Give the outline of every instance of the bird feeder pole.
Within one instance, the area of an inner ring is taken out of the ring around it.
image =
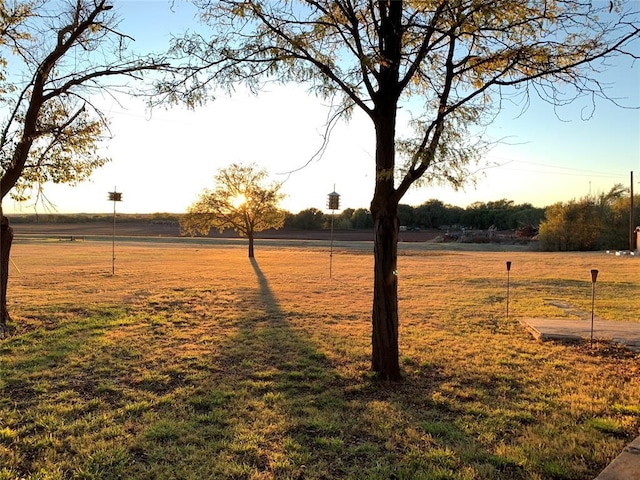
[[[331,225],[330,248],[330,279],[332,276],[332,266],[333,244],[333,238],[334,218],[334,214],[335,210],[339,209],[339,200],[340,196],[335,190],[335,184],[334,186],[334,191],[328,194],[328,198],[327,207],[332,211],[331,218]]]
[[[115,275],[115,240],[116,218],[116,202],[122,201],[122,193],[117,191],[115,186],[113,192],[108,192],[108,200],[113,202],[113,218],[112,241],[112,275]]]

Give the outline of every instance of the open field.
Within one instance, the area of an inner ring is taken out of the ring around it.
[[[14,232],[19,236],[42,237],[70,236],[91,238],[95,236],[111,236],[113,232],[113,222],[100,222],[74,223],[13,223]],[[180,226],[176,223],[166,222],[156,223],[145,221],[128,221],[116,224],[116,235],[134,237],[157,237],[168,238],[180,236]],[[331,230],[301,230],[283,229],[275,230],[271,229],[256,233],[256,238],[269,239],[330,240]],[[350,229],[342,230],[336,229],[333,233],[334,240],[353,241],[371,241],[373,237],[373,230]],[[423,242],[431,240],[445,232],[433,229],[420,231],[408,231],[400,233],[400,241],[411,242]],[[216,231],[210,233],[210,238],[238,238],[238,233],[228,230],[221,234]]]
[[[401,331],[400,345],[405,381],[396,385],[377,382],[369,372],[372,259],[370,243],[340,243],[334,247],[333,275],[330,279],[328,244],[258,241],[255,261],[248,260],[244,242],[197,243],[132,242],[116,246],[116,275],[112,277],[110,242],[17,241],[13,249],[9,296],[16,332],[0,343],[0,479],[528,479],[586,479],[595,477],[640,430],[640,356],[601,341],[593,346],[535,342],[517,321],[522,316],[571,316],[573,312],[553,306],[566,301],[581,310],[591,310],[591,268],[599,269],[596,314],[609,320],[639,321],[640,280],[638,259],[591,253],[558,254],[526,252],[438,250],[420,245],[402,249],[399,261]],[[505,318],[506,260],[512,261],[510,316]]]

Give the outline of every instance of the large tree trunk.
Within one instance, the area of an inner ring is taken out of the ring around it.
[[[395,158],[395,113],[396,103],[393,96],[389,96],[386,102],[380,101],[377,106],[379,115],[375,123],[376,135],[376,186],[371,206],[371,211],[374,223],[374,287],[372,321],[372,370],[377,373],[381,379],[396,381],[402,379],[399,364],[398,331],[398,311],[397,248],[399,226],[397,214],[398,200],[394,184]]]
[[[398,313],[397,255],[398,223],[396,208],[392,207],[376,215],[374,219],[374,290],[372,322],[372,370],[378,373],[381,379],[396,381],[401,379],[401,375],[399,363],[398,328],[399,324]]]
[[[403,6],[403,1],[387,2],[380,1],[380,26],[379,33],[382,57],[385,61],[380,63],[379,88],[373,99],[376,108],[370,113],[374,123],[376,136],[376,171],[375,188],[371,209],[375,229],[374,246],[374,287],[372,321],[372,369],[382,379],[396,381],[402,379],[399,364],[398,331],[397,259],[398,223],[397,210],[399,199],[394,183],[395,169],[395,141],[397,104],[400,91],[398,84],[400,63],[402,56],[401,47],[403,30],[401,26]]]
[[[1,214],[1,207],[0,210],[1,221],[0,226],[0,338],[6,335],[8,329],[8,325],[11,319],[7,307],[7,292],[10,251],[13,238],[13,231],[9,224],[8,218]]]

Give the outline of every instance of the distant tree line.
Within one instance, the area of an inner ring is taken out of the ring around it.
[[[398,208],[399,224],[410,229],[458,228],[485,229],[493,227],[499,230],[514,230],[530,224],[536,228],[544,218],[545,208],[537,208],[527,203],[518,205],[511,201],[506,199],[490,202],[476,202],[465,208],[446,204],[438,200],[432,199],[416,207],[400,204]],[[296,214],[288,213],[285,219],[285,228],[306,229],[321,229],[330,227],[332,214],[313,208],[309,208]],[[335,229],[368,229],[373,228],[373,221],[369,210],[361,208],[357,209],[348,208],[334,215],[333,221]]]
[[[600,250],[610,249],[623,250],[629,248],[629,191],[621,185],[615,185],[609,192],[566,202],[560,202],[544,208],[537,208],[528,203],[516,204],[509,200],[473,203],[466,208],[449,205],[433,198],[419,206],[399,205],[398,212],[400,224],[408,229],[460,228],[485,230],[491,227],[501,230],[515,230],[529,225],[539,232],[540,248],[550,251]],[[297,213],[285,212],[284,229],[312,230],[330,229],[333,214],[314,208],[308,208]],[[99,214],[71,214],[11,215],[12,223],[85,223],[111,221],[112,213]],[[373,229],[373,220],[368,208],[347,208],[333,215],[334,229]],[[118,214],[118,222],[178,223],[183,215],[171,213],[156,213],[152,214]],[[633,226],[640,226],[640,196],[634,195],[635,213]]]
[[[79,224],[101,222],[111,222],[113,218],[113,213],[94,213],[90,214],[84,213],[71,214],[57,213],[49,213],[45,214],[9,214],[12,223],[17,224],[29,223],[66,224]],[[181,214],[160,212],[151,214],[117,214],[117,219],[118,223],[136,223],[140,222],[157,223],[163,223],[168,224],[173,223],[178,224]]]
[[[284,224],[284,229],[317,230],[330,228],[332,219],[332,213],[325,213],[321,210],[314,208],[308,208],[295,214],[290,212],[286,213]],[[373,221],[369,210],[362,208],[357,209],[347,208],[338,213],[333,214],[333,220],[334,228],[339,229],[369,229],[373,228]]]
[[[577,200],[552,205],[546,208],[545,220],[541,222],[539,232],[540,245],[545,250],[553,251],[598,250],[610,249],[615,250],[625,250],[629,248],[629,225],[630,197],[626,188],[619,184],[613,187],[609,192],[594,196],[590,195]],[[634,208],[633,226],[640,226],[640,208]],[[640,207],[640,196],[634,194],[634,205]]]
[[[518,205],[508,199],[490,202],[476,202],[465,208],[449,205],[438,200],[432,199],[417,207],[399,204],[400,225],[405,226],[409,229],[465,228],[474,229],[487,229],[493,226],[500,230],[513,230],[530,224],[536,228],[544,218],[545,208],[537,208],[527,203]],[[49,213],[45,214],[10,214],[13,223],[85,223],[111,221],[113,213],[77,214]],[[284,229],[312,230],[328,229],[331,225],[332,214],[316,208],[308,208],[297,213],[285,212]],[[348,208],[334,213],[333,220],[335,229],[373,229],[373,222],[370,210],[363,208]],[[184,214],[166,213],[140,214],[123,214],[117,213],[118,223],[131,222],[178,223]]]
[[[548,251],[624,250],[629,248],[629,217],[630,199],[628,189],[618,183],[607,193],[566,202],[560,202],[544,208],[537,208],[528,203],[518,204],[506,199],[489,202],[476,202],[465,208],[449,205],[434,199],[428,201],[417,207],[400,204],[398,210],[399,224],[410,229],[459,228],[485,230],[491,228],[504,231],[515,230],[528,226],[538,231],[541,249]],[[332,215],[311,207],[296,214],[287,213],[283,227],[293,229],[330,229]],[[335,229],[369,229],[374,226],[369,210],[348,208],[334,215],[333,221]],[[640,226],[640,196],[634,195],[635,204],[633,226]]]

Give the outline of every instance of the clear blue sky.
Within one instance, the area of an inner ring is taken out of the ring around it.
[[[322,144],[320,134],[326,119],[326,110],[321,101],[308,95],[298,85],[271,87],[256,98],[239,91],[232,98],[221,98],[193,112],[179,107],[147,113],[140,101],[127,100],[126,108],[105,100],[105,113],[111,118],[114,137],[104,148],[113,161],[93,174],[92,180],[76,187],[48,185],[44,193],[60,212],[110,212],[113,205],[107,201],[107,192],[115,188],[123,193],[123,201],[116,207],[122,213],[184,212],[205,187],[212,187],[215,172],[233,162],[255,162],[269,170],[274,180],[285,180],[283,207],[293,212],[312,207],[324,209],[328,193],[334,189],[341,194],[341,207],[368,208],[373,193],[374,151],[373,128],[368,119],[359,114],[336,128],[324,156],[296,173],[285,174],[304,165]],[[581,120],[581,110],[588,105],[577,104],[556,112],[546,102],[534,101],[524,115],[517,109],[503,111],[487,132],[490,139],[506,139],[484,158],[490,166],[479,173],[476,185],[456,193],[450,188],[427,187],[410,191],[402,202],[416,206],[432,198],[463,207],[473,202],[505,199],[542,206],[607,191],[616,183],[629,184],[630,171],[635,171],[635,192],[640,194],[640,110],[620,108],[602,101],[597,102],[593,117],[587,121]],[[122,19],[121,29],[136,38],[136,48],[141,51],[164,50],[172,32],[178,34],[197,25],[194,19],[195,9],[181,0],[176,0],[171,11],[168,0],[118,0],[114,3]],[[607,72],[604,80],[611,83],[611,96],[630,106],[640,106],[640,65],[624,62]],[[7,211],[30,213],[34,211],[29,203],[21,205],[7,199],[4,206]]]

